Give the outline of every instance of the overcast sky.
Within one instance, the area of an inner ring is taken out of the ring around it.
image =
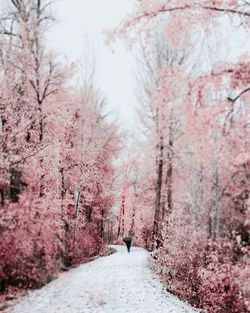
[[[128,52],[125,46],[119,41],[112,47],[106,45],[105,40],[104,31],[116,27],[134,8],[135,0],[58,0],[54,6],[54,11],[58,21],[50,34],[50,45],[62,55],[65,55],[69,61],[75,61],[84,64],[84,55],[90,52],[96,56],[97,64],[97,73],[98,84],[107,98],[108,110],[114,112],[114,118],[118,119],[120,125],[125,129],[136,129],[136,117],[135,110],[136,100],[134,95],[136,87],[135,75],[136,69],[135,59],[131,51]],[[214,32],[213,39],[208,42],[200,50],[199,55],[195,55],[195,60],[199,67],[208,64],[210,58],[227,61],[232,60],[236,60],[240,53],[249,51],[250,45],[249,34],[239,27],[236,19],[235,25],[232,29],[227,22],[221,29]],[[200,37],[198,46],[203,46],[204,40]]]
[[[96,55],[97,63],[97,75],[99,85],[107,97],[109,109],[113,111],[120,123],[126,130],[133,127],[135,114],[134,111],[135,99],[134,95],[135,85],[134,73],[135,69],[134,59],[132,53],[128,52],[121,42],[117,42],[113,47],[113,53],[111,47],[106,46],[103,31],[117,26],[126,15],[133,10],[134,0],[119,1],[115,0],[59,0],[54,6],[54,11],[58,20],[58,22],[54,28],[50,36],[50,44],[55,50],[64,55],[71,61],[84,62],[84,53],[92,50]]]

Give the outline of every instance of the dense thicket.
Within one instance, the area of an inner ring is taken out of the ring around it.
[[[141,62],[138,79],[138,101],[140,108],[141,131],[145,136],[136,152],[128,160],[127,173],[124,177],[121,201],[120,222],[125,233],[131,232],[136,242],[152,249],[153,265],[171,291],[183,298],[188,299],[192,304],[205,309],[209,312],[233,313],[250,312],[250,291],[249,287],[250,263],[250,111],[250,66],[248,53],[239,49],[235,50],[233,44],[240,40],[243,33],[248,32],[250,9],[248,2],[238,1],[155,1],[137,1],[138,9],[134,16],[130,16],[115,32],[131,43],[135,43],[135,33],[140,38]],[[236,32],[232,25],[241,25]]]
[[[117,150],[118,139],[116,126],[106,121],[103,110],[104,100],[99,91],[95,88],[92,75],[88,77],[80,90],[73,87],[72,78],[73,69],[58,63],[53,55],[45,45],[46,33],[52,21],[50,1],[28,0],[7,0],[2,8],[0,31],[0,204],[0,292],[10,285],[26,287],[33,287],[45,283],[55,275],[62,266],[79,263],[97,254],[103,246],[104,226],[105,220],[113,203],[112,189],[114,172],[112,163]]]

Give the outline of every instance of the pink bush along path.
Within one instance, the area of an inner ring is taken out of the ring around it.
[[[21,1],[7,1],[5,10],[6,18],[2,20],[0,30],[1,35],[0,126],[0,147],[1,151],[0,164],[0,237],[0,292],[6,290],[8,286],[21,287],[35,287],[45,283],[55,276],[60,267],[82,262],[97,254],[103,246],[105,220],[114,201],[112,190],[114,172],[113,163],[118,145],[118,133],[116,125],[105,121],[103,109],[103,96],[95,87],[91,77],[86,77],[86,82],[79,90],[68,86],[73,73],[73,68],[59,63],[53,53],[46,48],[46,31],[52,20],[50,13],[50,1]]]
[[[163,1],[138,0],[136,10],[119,27],[108,34],[110,41],[121,37],[131,48],[135,44],[140,47],[141,55],[138,73],[138,100],[140,107],[139,117],[145,138],[136,142],[134,149],[127,161],[129,169],[121,184],[126,193],[121,193],[119,223],[126,234],[130,230],[137,243],[152,249],[155,269],[163,279],[170,290],[184,299],[188,299],[191,303],[212,313],[250,312],[250,291],[249,287],[250,269],[250,142],[249,125],[250,109],[248,103],[250,99],[250,67],[248,51],[235,50],[235,46],[244,32],[249,32],[250,4],[242,1]],[[232,26],[240,23],[237,34]]]

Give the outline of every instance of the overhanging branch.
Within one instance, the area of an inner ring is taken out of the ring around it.
[[[155,17],[162,13],[168,13],[176,11],[181,11],[199,9],[212,11],[220,13],[229,13],[235,15],[246,17],[250,17],[250,12],[241,10],[236,8],[231,8],[203,5],[197,4],[193,4],[195,5],[188,5],[173,7],[168,7],[167,5],[163,5],[158,11],[144,12],[140,15],[136,17],[135,16],[135,20],[139,20],[144,18],[147,17]]]
[[[239,93],[235,98],[233,98],[229,97],[228,100],[233,103],[235,103],[241,96],[250,91],[250,87],[247,88]]]

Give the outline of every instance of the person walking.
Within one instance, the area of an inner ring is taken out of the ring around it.
[[[126,244],[128,253],[130,253],[131,244],[132,240],[131,236],[127,236],[123,238],[123,240],[125,243]]]

